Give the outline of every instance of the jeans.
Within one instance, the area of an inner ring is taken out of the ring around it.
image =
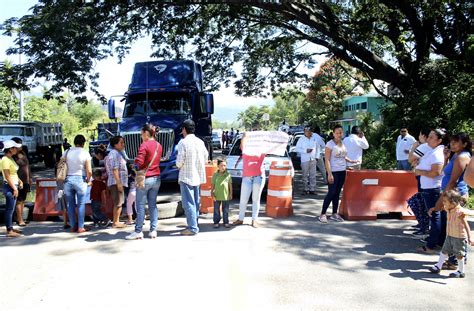
[[[430,218],[430,229],[426,247],[433,249],[438,245],[443,245],[446,234],[446,230],[447,218],[446,212],[442,211],[443,212],[438,211],[434,212]],[[424,197],[426,211],[435,206],[441,194],[441,188],[435,188],[433,189],[422,189],[423,199]]]
[[[85,181],[85,177],[81,176],[67,176],[64,186],[64,192],[66,196],[67,202],[67,208],[69,220],[70,224],[72,228],[84,228],[85,206],[87,190],[87,184]],[[76,207],[77,209],[77,224],[76,221]]]
[[[220,222],[221,218],[220,210],[220,206],[222,206],[223,221],[225,225],[229,223],[229,217],[228,219],[229,213],[229,201],[215,201],[214,203],[214,207],[213,220],[214,224],[218,224]]]
[[[4,183],[3,188],[3,193],[5,197],[6,202],[5,219],[5,224],[7,231],[8,232],[12,230],[13,228],[13,214],[15,210],[16,203],[16,199],[13,195],[13,190],[8,184]]]
[[[311,161],[301,162],[302,173],[303,185],[303,190],[306,191],[315,191],[316,187],[316,167],[317,161],[315,160],[309,160]]]
[[[150,232],[157,230],[158,216],[158,211],[156,203],[157,198],[159,190],[161,183],[161,179],[158,175],[153,177],[149,177],[145,179],[145,188],[141,189],[137,188],[136,191],[136,204],[137,216],[135,226],[135,232],[138,233],[142,232],[143,226],[145,219],[145,204],[148,203],[149,214],[150,218]]]
[[[106,221],[108,220],[107,216],[104,215],[101,210],[101,201],[91,201],[92,217],[94,223],[96,224],[100,222]]]
[[[411,170],[411,167],[409,162],[407,161],[409,160],[397,160],[397,170],[404,170],[408,171]]]
[[[239,212],[239,220],[244,220],[247,204],[251,194],[252,194],[252,220],[256,220],[258,217],[260,206],[260,201],[262,192],[265,185],[265,176],[255,176],[253,177],[242,177],[241,191],[240,195]]]
[[[185,212],[187,223],[187,229],[197,234],[199,231],[198,222],[200,203],[200,186],[192,186],[182,182],[180,182],[180,187],[182,199],[182,205]]]
[[[331,184],[328,184],[328,192],[323,202],[322,210],[321,215],[325,215],[330,203],[332,202],[332,214],[336,214],[338,210],[339,200],[340,194],[345,181],[346,175],[346,171],[331,172],[335,181]]]

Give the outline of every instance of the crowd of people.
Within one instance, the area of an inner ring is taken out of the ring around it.
[[[105,167],[92,170],[90,154],[84,149],[85,137],[79,134],[74,138],[74,147],[69,147],[62,156],[67,166],[67,176],[63,182],[58,182],[58,209],[64,211],[65,228],[81,234],[89,229],[84,226],[86,200],[90,199],[91,203],[93,226],[101,229],[110,226],[120,230],[128,225],[135,225],[135,231],[125,237],[130,240],[142,239],[145,219],[145,205],[148,205],[150,221],[149,238],[157,238],[158,212],[156,204],[161,182],[160,177],[160,162],[163,148],[154,137],[159,128],[147,124],[141,130],[142,141],[133,165],[127,165],[124,155],[125,141],[120,135],[110,139],[110,151],[99,147],[94,155]],[[437,253],[441,250],[439,262],[429,270],[437,274],[443,269],[453,269],[452,277],[464,277],[464,264],[467,246],[474,244],[465,216],[471,213],[462,207],[467,202],[469,186],[474,186],[474,163],[472,159],[472,143],[467,133],[459,133],[449,136],[444,129],[422,130],[416,139],[408,133],[408,129],[404,126],[401,130],[396,145],[397,169],[413,171],[418,183],[418,193],[408,201],[418,220],[414,234],[423,237],[424,244],[417,251],[429,254]],[[338,213],[339,199],[346,177],[346,170],[361,170],[363,151],[370,147],[360,127],[354,126],[349,136],[343,139],[343,127],[336,125],[329,140],[325,143],[317,128],[306,127],[302,138],[297,142],[296,149],[301,155],[301,161],[304,195],[314,194],[316,186],[316,172],[318,167],[328,188],[319,217],[320,222],[326,224],[331,220],[342,223],[343,219]],[[199,232],[200,185],[206,182],[205,166],[208,158],[208,152],[203,141],[195,136],[195,123],[187,119],[182,126],[182,139],[178,145],[176,165],[180,171],[178,178],[187,225],[181,235],[194,235]],[[26,225],[22,218],[24,202],[32,184],[32,178],[27,155],[22,149],[21,140],[4,141],[4,156],[0,162],[4,181],[3,190],[6,200],[5,222],[8,237],[19,237],[23,232],[13,227],[13,215],[16,208],[17,222],[20,227]],[[263,165],[266,154],[254,155],[242,154],[237,162],[242,161],[243,166],[238,218],[232,225],[243,225],[248,201],[252,196],[252,226],[257,227],[261,196],[265,183],[265,172]],[[212,194],[215,199],[213,223],[216,229],[222,219],[224,227],[229,227],[229,203],[232,199],[232,179],[227,170],[227,162],[222,158],[218,163],[218,169],[212,178]],[[113,216],[110,220],[101,210],[105,191],[109,191],[113,204]],[[126,206],[127,221],[123,224],[120,220],[122,206]],[[247,135],[243,134],[240,148],[244,150]],[[329,218],[326,213],[332,203],[332,212]],[[89,199],[87,189],[91,186]],[[135,205],[136,220],[133,219]]]

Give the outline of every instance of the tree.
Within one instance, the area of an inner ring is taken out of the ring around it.
[[[242,75],[235,83],[239,95],[263,94],[268,86],[273,89],[282,82],[297,82],[307,77],[297,73],[296,68],[303,64],[314,65],[314,56],[321,53],[335,56],[365,74],[369,80],[379,79],[395,86],[405,95],[413,94],[425,88],[430,81],[420,75],[421,68],[435,56],[458,62],[458,70],[469,73],[473,72],[473,61],[469,56],[472,49],[473,17],[472,3],[468,0],[426,0],[304,1],[125,1],[91,1],[43,0],[32,8],[32,12],[19,19],[9,19],[3,26],[6,35],[13,35],[16,30],[21,34],[15,39],[16,47],[9,49],[7,53],[17,53],[21,50],[30,61],[14,68],[23,78],[19,83],[26,86],[26,78],[32,75],[54,81],[53,91],[58,92],[65,86],[75,93],[84,93],[89,79],[95,90],[98,73],[94,72],[95,61],[117,54],[119,61],[128,53],[133,42],[144,35],[151,35],[154,50],[153,57],[164,58],[192,58],[202,63],[205,73],[205,85],[208,90],[214,90],[223,85],[227,86],[236,75],[231,65],[238,62],[243,65]],[[307,43],[320,46],[326,50],[313,50]]]
[[[345,97],[352,95],[355,90],[359,88],[363,92],[368,91],[370,82],[364,78],[362,74],[345,63],[335,58],[331,58],[322,64],[314,76],[305,100],[303,104],[303,109],[305,112],[305,121],[311,124],[317,124],[326,128],[330,127],[328,122],[339,119],[342,115],[342,102]]]
[[[86,104],[75,102],[71,108],[71,113],[79,122],[81,128],[89,128],[95,121],[100,119],[105,118],[105,113],[102,109],[100,105],[92,102]]]
[[[303,108],[304,106],[303,102],[305,99],[304,93],[296,89],[291,88],[287,88],[273,94],[273,98],[275,102],[270,111],[270,122],[275,129],[283,120],[289,125],[299,124],[302,122],[305,112]]]
[[[256,128],[264,130],[266,129],[270,129],[272,126],[268,123],[262,120],[265,113],[270,113],[270,107],[266,105],[259,106],[251,105],[245,111],[238,113],[238,118],[241,122],[245,130],[251,130]]]
[[[0,86],[0,121],[9,121],[13,120],[18,119],[19,115],[18,110],[18,101],[17,99],[11,91],[4,87]]]

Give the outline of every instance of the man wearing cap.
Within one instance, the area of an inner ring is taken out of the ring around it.
[[[180,185],[182,200],[182,204],[185,211],[187,223],[187,228],[180,233],[183,235],[196,235],[199,231],[198,222],[200,203],[200,185],[206,183],[205,165],[208,159],[208,152],[203,141],[195,136],[195,123],[191,120],[184,120],[182,127],[182,134],[184,138],[178,143],[178,152],[176,164],[179,170],[179,174],[178,181]]]
[[[4,182],[3,187],[3,192],[6,201],[5,220],[5,225],[7,230],[6,237],[16,237],[20,236],[22,232],[13,228],[13,216],[19,191],[23,186],[22,181],[19,179],[18,172],[19,167],[13,159],[13,156],[16,155],[21,145],[12,140],[8,140],[3,143],[3,150],[4,155],[0,161],[0,165],[2,172]]]
[[[313,135],[311,127],[305,127],[304,132],[304,136],[299,139],[296,145],[295,151],[301,154],[301,164],[303,180],[303,194],[314,194],[316,186],[316,173],[317,159],[320,153],[320,148],[319,144],[316,139]]]

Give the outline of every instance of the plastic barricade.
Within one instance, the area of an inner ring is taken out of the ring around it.
[[[217,161],[213,161],[205,165],[206,179],[206,184],[201,184],[200,189],[200,213],[213,213],[214,207],[214,200],[212,194],[212,178],[214,174],[217,170]]]
[[[62,211],[56,211],[57,186],[56,179],[42,179],[38,178],[36,181],[36,190],[34,207],[33,212],[33,221],[45,221],[48,217],[53,216],[62,216]]]
[[[291,165],[288,161],[282,163],[272,162],[270,169],[268,184],[266,208],[266,215],[272,217],[288,217],[293,215],[292,200],[292,191],[293,169]]]
[[[347,220],[377,220],[377,213],[386,213],[397,212],[401,213],[401,219],[415,219],[415,216],[407,204],[407,200],[417,192],[417,182],[414,173],[405,171],[358,170],[351,171],[349,170],[346,177],[339,213]]]

